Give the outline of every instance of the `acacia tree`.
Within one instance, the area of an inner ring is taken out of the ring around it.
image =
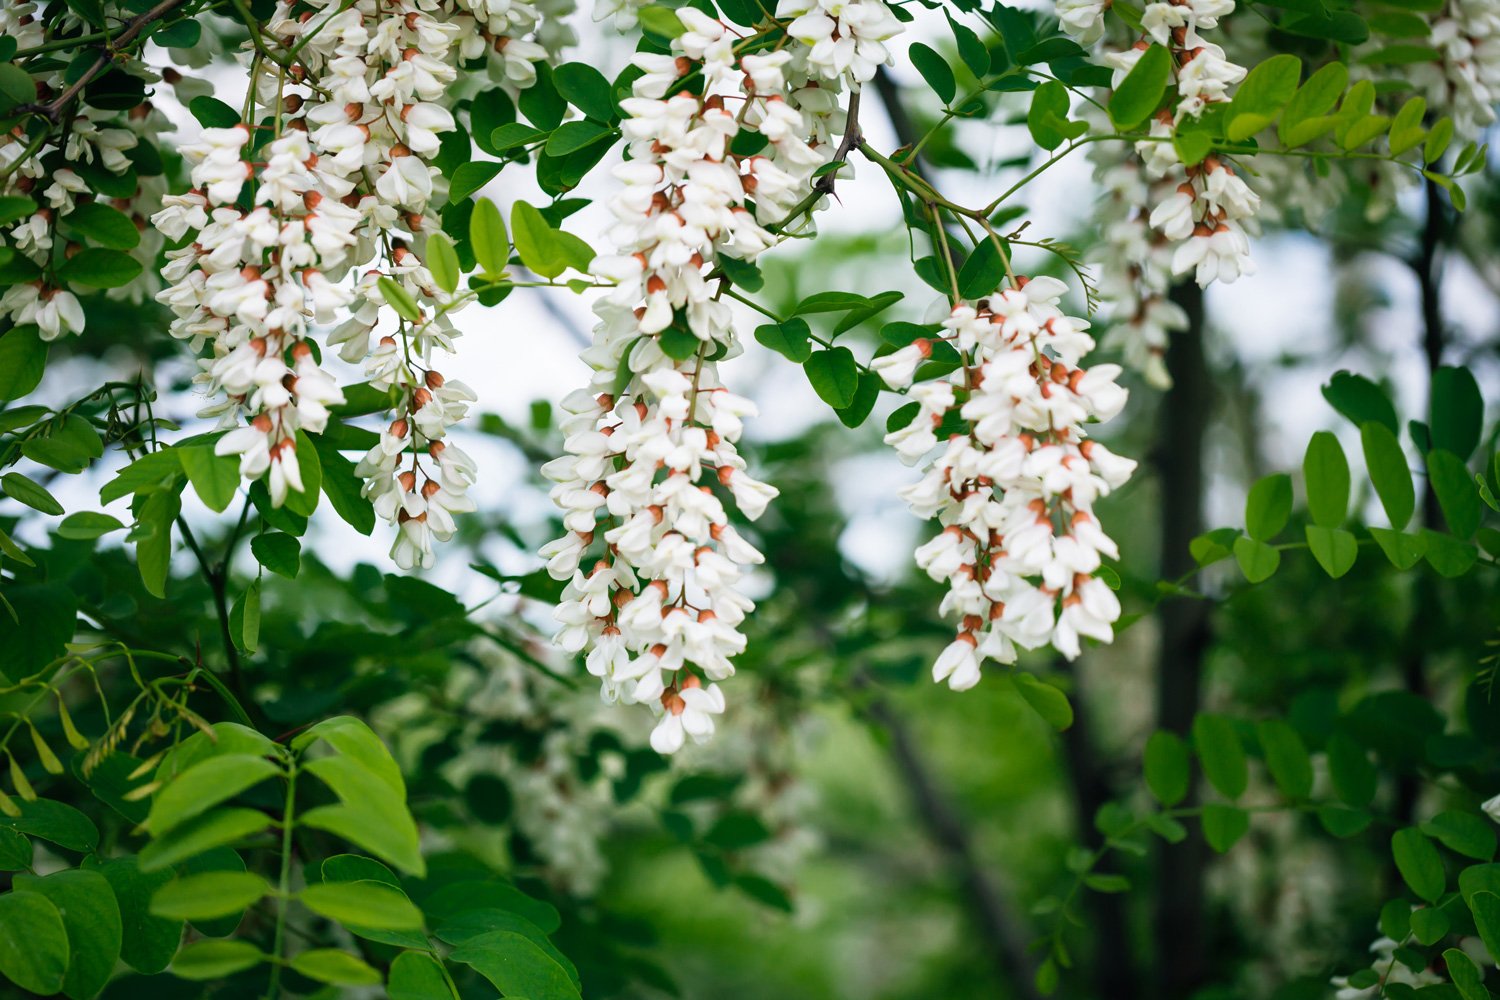
[[[595,900],[603,818],[615,804],[649,800],[664,758],[727,727],[776,734],[817,698],[849,698],[886,730],[939,840],[966,866],[1010,991],[1052,993],[1074,966],[1079,936],[1087,892],[1119,893],[1149,839],[1229,850],[1263,811],[1310,815],[1333,837],[1385,836],[1401,882],[1379,913],[1378,962],[1340,980],[1341,995],[1482,995],[1500,940],[1500,867],[1495,866],[1492,670],[1436,676],[1418,639],[1405,688],[1291,712],[1273,702],[1200,713],[1198,697],[1169,699],[1143,751],[1145,790],[1079,794],[1097,831],[1067,859],[1068,880],[1036,904],[1038,948],[1026,950],[885,702],[868,698],[882,661],[916,641],[934,680],[962,692],[992,676],[1060,731],[1074,724],[1068,663],[1156,609],[1168,669],[1188,601],[1275,582],[1300,559],[1335,580],[1381,553],[1425,621],[1457,594],[1494,596],[1500,480],[1478,380],[1465,365],[1445,367],[1437,312],[1430,411],[1405,425],[1376,381],[1339,371],[1324,390],[1365,460],[1356,478],[1337,433],[1310,436],[1298,504],[1289,474],[1257,478],[1240,527],[1199,533],[1191,503],[1165,532],[1159,582],[1121,565],[1116,538],[1131,531],[1128,378],[1166,391],[1167,439],[1199,491],[1203,414],[1172,409],[1209,391],[1199,288],[1252,276],[1258,227],[1316,225],[1343,209],[1388,216],[1405,190],[1428,192],[1419,271],[1429,283],[1465,178],[1482,172],[1500,65],[1500,14],[1489,2],[1293,4],[1071,2],[1039,14],[994,3],[607,3],[582,16],[565,3],[75,3],[6,7],[0,51],[0,322],[0,487],[17,508],[0,540],[9,794],[0,792],[7,890],[0,898],[0,973],[21,990],[78,997],[141,989],[140,973],[271,995],[383,984],[392,997],[629,995],[670,986],[669,965]],[[937,587],[882,588],[843,568],[809,511],[831,509],[825,481],[742,442],[755,388],[726,386],[719,368],[748,349],[800,366],[815,395],[852,434],[880,408],[888,446],[919,474],[898,496],[929,529],[914,563]],[[464,383],[459,309],[502,318],[516,288],[588,299],[598,321],[582,357],[593,376],[526,429],[468,418],[484,404]],[[676,779],[661,819],[714,881],[776,908],[793,900],[754,860],[789,763],[768,739],[726,772]],[[776,263],[810,242],[857,164],[884,179],[904,221],[907,266],[881,268],[875,291],[826,288],[778,301]],[[544,542],[480,511],[469,491],[485,470],[456,440],[467,422],[515,443],[551,485],[557,532]],[[1033,181],[1078,154],[1093,157],[1103,188],[1096,234],[1070,242],[1040,230],[1025,204]],[[419,577],[489,532],[535,550],[534,573],[475,567],[501,582],[511,614],[488,614]],[[985,172],[979,204],[951,197],[961,126],[1024,120],[1029,154]],[[303,543],[327,517],[390,539],[389,565],[333,575]],[[832,648],[839,683],[787,684],[775,665],[807,645]],[[611,73],[571,56],[582,26],[628,50]],[[601,719],[565,695],[584,681],[651,722],[647,738],[623,711]],[[63,476],[97,480],[100,511],[59,503]],[[1159,971],[1161,995],[1183,996],[1207,980],[1200,952],[1189,976]],[[886,70],[901,57],[922,82],[913,116]],[[550,649],[531,638],[539,603],[561,624]],[[897,149],[866,137],[878,108],[896,129]],[[737,665],[766,671],[740,707]],[[188,427],[173,418],[188,391],[205,398]],[[476,830],[510,825],[503,857]],[[1464,692],[1461,731],[1446,733],[1455,691]],[[896,612],[929,623],[913,635],[888,624]],[[581,222],[595,190],[608,226]],[[1367,524],[1372,489],[1390,527]],[[1186,926],[1170,904],[1159,929]]]

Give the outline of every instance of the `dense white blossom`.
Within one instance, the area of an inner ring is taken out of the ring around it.
[[[983,661],[1015,662],[1018,649],[1050,644],[1069,658],[1079,655],[1083,638],[1110,642],[1121,605],[1099,573],[1103,559],[1119,555],[1094,513],[1094,502],[1126,482],[1136,465],[1085,436],[1085,423],[1109,420],[1123,409],[1126,393],[1114,382],[1121,369],[1113,365],[1081,366],[1094,344],[1085,321],[1065,315],[1057,304],[1066,286],[1046,277],[1018,281],[984,301],[954,306],[939,337],[912,344],[924,358],[941,346],[947,356],[962,359],[949,376],[913,386],[908,394],[918,405],[909,422],[885,438],[908,464],[921,464],[923,477],[900,492],[917,517],[936,521],[942,530],[915,551],[918,566],[949,589],[940,610],[958,622],[956,638],[933,663],[933,679],[960,691],[979,683]],[[909,363],[877,369],[893,388],[906,388],[911,379]]]
[[[567,533],[542,549],[550,574],[567,582],[558,611],[560,646],[583,652],[606,700],[648,704],[659,714],[651,745],[664,754],[711,736],[726,704],[721,687],[746,641],[738,627],[753,606],[737,585],[762,556],[730,523],[729,503],[749,520],[761,516],[778,491],[751,474],[736,445],[754,405],[721,385],[716,362],[742,350],[713,268],[724,258],[752,259],[779,241],[777,230],[798,207],[814,208],[813,173],[832,156],[831,134],[839,125],[838,88],[867,80],[890,55],[883,44],[898,27],[882,3],[860,0],[845,5],[782,5],[801,44],[770,53],[737,55],[731,28],[689,6],[677,11],[685,29],[667,54],[638,53],[631,96],[621,102],[628,159],[613,171],[620,187],[611,198],[611,251],[595,259],[592,271],[615,288],[594,307],[600,321],[583,358],[596,373],[589,387],[564,400],[567,455],[545,466]],[[732,144],[741,132],[758,132],[766,142],[756,154],[738,154]],[[678,79],[701,70],[702,91],[674,90]]]

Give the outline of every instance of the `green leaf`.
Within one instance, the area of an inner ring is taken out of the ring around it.
[[[212,510],[220,513],[226,510],[236,495],[241,481],[238,462],[234,457],[216,455],[211,445],[174,448],[170,449],[179,459],[190,483],[201,500]]]
[[[701,350],[707,351],[707,342],[698,338],[680,319],[661,332],[658,338],[658,345],[664,354],[677,361],[685,361],[698,355]]]
[[[39,208],[38,204],[31,198],[22,196],[8,195],[0,197],[0,226],[7,225],[29,217],[37,212]]]
[[[1447,578],[1456,578],[1465,574],[1471,569],[1477,560],[1478,552],[1473,544],[1444,533],[1423,529],[1422,534],[1427,562],[1441,575]]]
[[[805,320],[795,317],[780,323],[761,325],[755,329],[754,336],[757,342],[796,363],[801,364],[807,361],[812,353],[810,328]]]
[[[1490,949],[1500,948],[1500,895],[1486,889],[1466,894],[1466,898],[1473,916],[1476,927],[1485,946]],[[1491,955],[1497,954],[1492,950]]]
[[[1436,848],[1428,837],[1413,826],[1396,831],[1391,840],[1392,853],[1398,870],[1409,888],[1419,897],[1429,902],[1434,902],[1442,895],[1445,885],[1445,876],[1441,859]]]
[[[1227,114],[1226,136],[1232,141],[1238,142],[1247,139],[1269,125],[1294,96],[1300,78],[1301,64],[1297,56],[1281,53],[1257,63],[1237,89]]]
[[[1368,805],[1374,797],[1377,783],[1377,774],[1366,750],[1343,733],[1333,733],[1325,746],[1330,775],[1336,793],[1341,800],[1352,807],[1361,808]]]
[[[486,276],[497,276],[504,272],[508,263],[510,248],[506,227],[497,207],[487,199],[481,199],[476,202],[469,228],[469,239],[479,266]]]
[[[26,837],[13,831],[0,829],[0,871],[13,872],[31,868],[34,860],[34,850],[32,842]]]
[[[1382,423],[1367,420],[1361,427],[1362,446],[1369,475],[1393,528],[1402,529],[1409,522],[1415,507],[1415,494],[1406,457],[1394,433]]]
[[[426,264],[439,288],[444,292],[453,293],[458,287],[461,270],[457,254],[453,242],[446,234],[439,232],[429,236],[426,249],[427,253]]]
[[[1190,764],[1188,750],[1182,739],[1175,733],[1165,730],[1157,730],[1151,735],[1146,744],[1144,754],[1144,770],[1147,786],[1151,793],[1163,806],[1169,807],[1175,806],[1186,798],[1190,785]]]
[[[978,245],[959,271],[958,279],[961,296],[966,299],[977,299],[994,292],[1006,274],[1006,263],[994,241],[986,240]]]
[[[251,544],[252,553],[260,565],[286,578],[293,579],[297,576],[300,568],[300,542],[293,536],[279,532],[271,532],[253,537]]]
[[[21,473],[11,472],[0,476],[0,487],[6,495],[44,514],[54,516],[64,514],[64,509],[46,489]]]
[[[516,249],[522,261],[530,270],[544,277],[554,278],[562,274],[568,266],[555,239],[556,233],[535,207],[524,201],[516,201],[512,207],[510,226]]]
[[[301,824],[330,832],[419,878],[425,871],[425,864],[421,856],[415,823],[403,807],[397,814],[357,800],[337,805],[315,807],[301,817]],[[332,769],[329,759],[313,762],[308,769],[321,778],[326,778]]]
[[[1248,832],[1250,819],[1246,811],[1237,807],[1216,803],[1212,803],[1204,806],[1200,817],[1205,839],[1216,852],[1225,853]]]
[[[88,1000],[98,995],[110,978],[121,952],[122,938],[121,912],[110,883],[99,872],[72,868],[43,877],[19,874],[13,879],[16,893],[34,893],[49,899],[61,916],[70,957],[61,991],[74,1000]],[[0,924],[6,923],[0,910]]]
[[[150,812],[143,826],[158,838],[180,825],[280,773],[280,769],[265,757],[242,753],[230,753],[210,757],[188,767],[165,784],[155,795]]]
[[[560,157],[589,146],[603,139],[617,134],[616,129],[588,120],[565,122],[552,132],[545,145],[545,151],[550,156]]]
[[[18,816],[0,815],[0,827],[45,840],[71,851],[86,853],[94,851],[98,847],[99,837],[98,830],[89,818],[72,806],[51,799],[38,799],[30,802],[17,802]]]
[[[1399,430],[1395,409],[1388,396],[1374,383],[1363,376],[1340,370],[1332,376],[1329,383],[1322,388],[1322,393],[1327,401],[1340,413],[1358,426],[1373,421],[1383,426],[1394,434]]]
[[[180,945],[184,923],[152,916],[149,912],[149,902],[155,891],[173,879],[170,872],[142,873],[134,856],[126,856],[103,861],[93,858],[85,859],[85,866],[97,871],[108,881],[118,902],[122,920],[122,940],[120,956],[125,963],[140,972],[151,975],[165,970]]]
[[[482,91],[474,96],[469,106],[469,128],[474,143],[484,152],[491,155],[501,155],[502,150],[493,140],[494,135],[502,129],[514,124],[516,119],[516,107],[507,93],[502,89],[497,87]],[[452,151],[456,155],[452,161],[445,154],[448,150],[440,150],[437,164],[445,175],[452,178],[457,168],[472,160],[472,151],[466,135],[463,142],[454,144]]]
[[[230,808],[212,811],[183,823],[155,839],[140,851],[139,858],[141,870],[148,872],[161,870],[214,848],[237,843],[261,832],[270,826],[270,817],[258,811],[244,808]]]
[[[32,994],[50,996],[61,991],[70,960],[69,940],[61,913],[49,898],[37,892],[15,891],[0,895],[0,973],[16,985]]]
[[[1250,538],[1263,542],[1271,540],[1285,527],[1292,507],[1292,486],[1290,477],[1284,474],[1274,474],[1263,477],[1252,486],[1246,502],[1246,530]]]
[[[401,891],[373,881],[356,881],[310,885],[297,897],[307,908],[321,915],[353,927],[396,930],[419,930],[423,925],[422,914]]]
[[[674,39],[686,32],[686,27],[673,10],[660,5],[652,4],[641,8],[638,12],[638,19],[643,29],[668,40]]]
[[[483,188],[503,170],[504,163],[489,161],[471,161],[459,165],[454,171],[450,183],[450,202],[463,202]]]
[[[366,986],[378,985],[383,981],[380,972],[355,956],[341,950],[330,948],[319,948],[298,953],[291,959],[290,966],[294,971],[317,981],[337,985]]]
[[[1445,910],[1437,907],[1428,907],[1413,911],[1410,918],[1411,931],[1418,943],[1424,946],[1430,946],[1445,937],[1450,928],[1450,919]]]
[[[1335,120],[1326,116],[1333,109],[1348,83],[1348,69],[1342,62],[1331,62],[1312,74],[1285,106],[1278,129],[1278,134],[1283,145],[1292,148],[1305,144],[1333,127]]]
[[[1069,728],[1074,720],[1073,710],[1065,694],[1055,686],[1046,683],[1027,672],[1018,672],[1012,675],[1018,691],[1037,714],[1053,729],[1063,731]]]
[[[1491,994],[1483,984],[1484,974],[1479,967],[1467,953],[1458,948],[1451,948],[1443,951],[1443,960],[1450,979],[1464,1000],[1490,1000]]]
[[[1449,451],[1465,462],[1478,445],[1482,431],[1484,403],[1474,376],[1468,368],[1445,366],[1433,373],[1429,422],[1433,447]]]
[[[1392,564],[1398,569],[1404,571],[1410,569],[1418,563],[1426,552],[1427,546],[1425,536],[1409,534],[1398,531],[1373,527],[1367,529]]]
[[[593,66],[583,62],[569,62],[553,69],[553,81],[560,95],[589,117],[602,122],[612,121],[615,116],[615,109],[609,80]]]
[[[1426,100],[1420,96],[1413,96],[1405,102],[1392,120],[1388,139],[1391,155],[1398,156],[1422,143],[1426,134],[1423,123],[1427,105]]]
[[[913,65],[924,80],[945,106],[952,104],[956,96],[957,88],[955,77],[952,70],[940,54],[924,43],[914,41],[909,49],[909,57]]]
[[[140,233],[129,217],[119,210],[101,202],[92,202],[78,205],[63,219],[68,227],[103,247],[123,251],[135,248],[139,244]]]
[[[396,956],[390,966],[386,989],[389,1000],[460,1000],[451,987],[439,961],[431,955],[419,951],[407,950]]]
[[[0,113],[7,113],[16,106],[36,101],[38,96],[35,82],[26,70],[10,62],[0,63]]]
[[[201,981],[222,979],[261,963],[266,957],[260,949],[246,941],[236,940],[203,940],[187,946],[178,954],[172,964],[172,972],[178,977],[193,981]]]
[[[322,490],[339,516],[354,529],[367,536],[373,532],[375,515],[371,501],[362,494],[363,480],[355,474],[356,466],[340,452],[336,446],[323,435],[310,438],[318,455],[322,476]]]
[[[860,372],[854,397],[849,406],[835,410],[840,422],[851,429],[862,425],[871,413],[883,387],[883,382],[877,374],[867,371]]]
[[[1315,524],[1327,528],[1336,528],[1344,521],[1348,507],[1350,488],[1350,475],[1347,460],[1336,436],[1330,432],[1321,431],[1314,434],[1309,442],[1303,465],[1309,510]]]
[[[318,452],[306,430],[297,430],[295,438],[295,454],[303,487],[301,491],[289,490],[285,502],[285,510],[303,518],[309,517],[315,512],[321,494],[322,480],[322,470]],[[280,524],[268,518],[268,522],[279,528]]]
[[[472,967],[492,983],[505,996],[525,996],[530,1000],[578,1000],[580,993],[564,969],[544,951],[523,935],[508,930],[499,930],[472,938],[453,950],[449,959]]]
[[[1194,720],[1192,731],[1193,743],[1205,776],[1212,786],[1228,799],[1236,799],[1245,792],[1248,784],[1248,768],[1245,753],[1233,723],[1226,717],[1202,712]]]
[[[1257,734],[1267,767],[1279,789],[1289,798],[1295,800],[1306,799],[1312,792],[1313,774],[1310,756],[1301,738],[1291,725],[1279,719],[1261,721],[1257,727]]]
[[[124,286],[134,280],[142,271],[142,264],[129,254],[119,250],[100,248],[85,248],[64,262],[56,271],[59,281],[106,289]]]
[[[200,124],[207,128],[232,128],[240,123],[240,113],[225,103],[209,96],[199,96],[192,99],[189,104],[189,111]]]
[[[151,898],[150,913],[158,917],[188,921],[208,919],[241,913],[267,895],[272,889],[265,879],[254,873],[226,871],[190,875],[178,878],[161,887]]]
[[[822,400],[837,410],[848,407],[853,401],[858,384],[858,367],[852,354],[846,347],[837,347],[818,351],[809,356],[802,366],[815,391]]]
[[[1141,56],[1111,96],[1108,103],[1109,115],[1120,130],[1133,129],[1145,122],[1159,105],[1170,78],[1172,62],[1169,50],[1159,45],[1152,45]]]
[[[17,326],[0,336],[0,399],[7,400],[19,399],[33,391],[40,382],[46,366],[48,347],[46,342],[42,340],[36,326],[28,324],[24,326]]]
[[[1374,819],[1367,811],[1335,806],[1322,806],[1317,809],[1318,820],[1325,830],[1332,836],[1343,839],[1357,835],[1367,829]]]
[[[1441,158],[1451,142],[1455,127],[1450,117],[1444,116],[1436,121],[1428,134],[1423,146],[1423,160],[1425,164],[1430,165]],[[1459,190],[1456,186],[1450,189],[1450,194],[1454,194]]]
[[[405,286],[386,276],[381,276],[377,282],[378,288],[386,302],[391,305],[402,319],[412,323],[422,323],[422,312],[414,296]]]
[[[511,122],[494,129],[488,138],[495,155],[502,155],[508,151],[524,145],[528,145],[546,137],[548,133],[523,123]]]
[[[1422,831],[1456,853],[1481,861],[1489,861],[1494,857],[1497,841],[1494,823],[1473,813],[1456,810],[1444,810],[1421,825]]]
[[[1482,503],[1474,480],[1461,459],[1443,448],[1436,447],[1426,455],[1430,484],[1435,492],[1449,530],[1458,539],[1469,539],[1477,531],[1483,515]]]
[[[1240,536],[1234,539],[1233,553],[1242,572],[1250,583],[1258,583],[1270,578],[1280,566],[1280,552],[1266,543],[1246,536]]]
[[[1315,525],[1306,525],[1305,532],[1310,551],[1318,563],[1330,577],[1336,579],[1343,576],[1353,567],[1358,555],[1358,544],[1353,534],[1341,528],[1328,528]]]

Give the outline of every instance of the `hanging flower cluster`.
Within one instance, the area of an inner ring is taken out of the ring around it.
[[[213,347],[199,380],[215,402],[204,411],[232,430],[216,444],[218,453],[238,455],[243,477],[266,477],[273,505],[304,486],[295,457],[298,431],[320,432],[344,394],[319,364],[309,336],[314,327],[331,328],[326,341],[348,363],[361,365],[373,388],[395,391],[396,416],[356,469],[377,514],[398,528],[392,556],[402,568],[433,565],[433,540],[447,540],[456,530],[454,515],[475,509],[467,493],[477,474],[474,461],[446,439],[448,430],[465,416],[474,393],[433,368],[434,354],[454,349],[450,312],[464,303],[438,290],[420,255],[438,226],[436,207],[444,197],[444,183],[432,160],[456,123],[444,100],[458,79],[458,61],[484,60],[512,92],[536,81],[536,64],[573,38],[560,19],[572,4],[487,3],[431,4],[361,0],[355,3],[280,3],[264,30],[281,45],[282,61],[252,55],[252,100],[267,112],[269,124],[210,130],[183,151],[192,164],[192,191],[165,198],[154,224],[173,240],[193,234],[186,246],[169,254],[168,287],[157,297],[175,310],[174,335]],[[420,320],[378,337],[388,282],[417,305]]]
[[[884,5],[862,0],[833,15],[820,7],[803,7],[788,33],[809,43],[756,54],[725,25],[690,7],[677,12],[686,28],[668,54],[638,54],[635,61],[643,73],[622,105],[629,159],[614,171],[624,187],[611,200],[614,254],[598,257],[592,269],[617,285],[598,305],[594,344],[582,356],[596,372],[590,387],[566,399],[566,455],[544,467],[568,532],[542,549],[553,577],[568,580],[560,606],[558,643],[572,651],[587,649],[586,667],[601,680],[604,699],[651,705],[660,714],[651,745],[664,754],[711,735],[726,702],[717,683],[734,673],[731,659],[746,646],[739,626],[754,604],[738,590],[739,581],[763,556],[730,525],[726,498],[749,520],[759,517],[778,491],[751,475],[735,446],[754,405],[722,387],[715,362],[741,351],[714,267],[724,257],[752,259],[779,240],[772,228],[811,191],[812,175],[833,155],[829,138],[840,80],[870,77],[896,24],[868,13]],[[756,153],[738,153],[735,138],[755,132],[766,141]],[[682,87],[682,78],[701,72],[701,85]]]
[[[23,197],[33,200],[37,210],[0,226],[6,245],[17,251],[34,270],[34,280],[10,286],[0,298],[0,319],[17,325],[34,324],[46,342],[84,329],[84,310],[70,285],[76,280],[66,269],[66,261],[81,248],[59,225],[76,211],[96,204],[121,214],[137,228],[137,242],[122,245],[139,266],[135,278],[106,290],[111,298],[139,302],[161,286],[152,266],[163,246],[163,236],[145,224],[146,217],[167,191],[159,168],[137,167],[135,155],[142,142],[174,130],[170,122],[147,101],[127,111],[104,110],[84,103],[70,107],[64,129],[32,148],[25,130],[18,128],[0,136],[0,197]],[[45,22],[36,3],[8,4],[0,13],[0,37],[14,38],[18,51],[41,45],[46,41]],[[51,100],[68,86],[61,63],[55,71],[36,77],[38,102]],[[156,79],[142,62],[122,58],[121,69],[147,83]],[[110,197],[101,200],[94,192],[108,187]]]
[[[299,429],[318,433],[328,424],[329,407],[343,402],[343,394],[332,377],[320,367],[306,335],[318,311],[328,317],[349,295],[323,275],[346,267],[356,214],[351,211],[318,212],[322,199],[308,163],[313,158],[306,133],[290,129],[263,146],[260,172],[246,160],[253,132],[245,125],[205,129],[199,141],[183,148],[195,189],[182,196],[168,196],[152,223],[175,240],[194,230],[194,241],[170,253],[164,276],[172,283],[157,296],[174,311],[172,335],[198,343],[211,340],[213,352],[198,379],[218,401],[205,411],[233,429],[216,443],[217,454],[239,456],[241,474],[254,480],[266,476],[272,503],[281,506],[290,490],[303,491],[296,436]],[[242,190],[251,177],[256,179],[249,210],[239,206]]]
[[[1410,68],[1412,82],[1427,93],[1430,107],[1445,109],[1452,115],[1457,133],[1475,138],[1496,121],[1496,105],[1500,100],[1500,11],[1488,0],[1448,0],[1436,12],[1424,15],[1432,25],[1429,44],[1441,54],[1435,61],[1413,63]]]
[[[1111,588],[1097,575],[1103,557],[1119,555],[1092,510],[1095,500],[1124,484],[1136,465],[1084,436],[1085,423],[1110,419],[1123,408],[1127,393],[1115,383],[1118,365],[1080,366],[1094,346],[1085,321],[1064,315],[1057,304],[1066,287],[1054,278],[1022,279],[986,300],[954,306],[939,339],[920,339],[875,362],[873,367],[892,388],[906,388],[921,363],[939,350],[963,359],[948,377],[915,384],[908,393],[918,405],[910,422],[885,437],[908,465],[923,461],[923,477],[900,493],[918,517],[937,520],[943,531],[916,551],[917,564],[934,579],[949,585],[940,611],[959,620],[956,639],[942,651],[933,668],[934,679],[960,691],[979,682],[982,661],[1015,662],[1017,647],[1035,648],[1049,643],[1070,659],[1079,653],[1082,636],[1108,642],[1121,607]]]
[[[1186,328],[1186,316],[1165,295],[1174,278],[1191,273],[1201,287],[1218,280],[1228,284],[1253,270],[1246,227],[1252,227],[1261,198],[1218,156],[1189,167],[1181,162],[1171,140],[1179,124],[1200,117],[1210,105],[1230,100],[1230,89],[1247,75],[1243,67],[1229,60],[1223,49],[1199,36],[1234,11],[1234,0],[1193,0],[1187,3],[1148,3],[1142,15],[1143,36],[1127,50],[1104,53],[1101,60],[1114,70],[1113,83],[1117,87],[1153,42],[1168,49],[1172,57],[1173,102],[1150,123],[1151,139],[1137,143],[1133,152],[1110,144],[1097,144],[1091,152],[1104,196],[1101,226],[1108,248],[1101,289],[1115,319],[1107,344],[1122,351],[1129,363],[1159,387],[1168,383],[1163,357],[1170,332]],[[1085,45],[1103,38],[1106,4],[1059,0],[1057,10],[1064,30]]]

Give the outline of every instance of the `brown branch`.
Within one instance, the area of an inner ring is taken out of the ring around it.
[[[33,114],[43,116],[55,124],[59,120],[62,110],[91,82],[110,65],[120,49],[134,41],[150,23],[159,20],[166,14],[184,4],[188,0],[161,0],[156,5],[129,21],[121,33],[106,44],[94,64],[51,102],[22,105],[14,110],[16,114]]]
[[[876,690],[873,683],[863,669],[855,669],[851,681],[855,689],[871,694],[863,712],[890,735],[890,754],[913,802],[916,813],[961,885],[982,936],[984,948],[1007,995],[1026,1000],[1042,1000],[1034,984],[1034,969],[1021,926],[1001,889],[987,873],[972,844],[966,824],[932,775],[902,718]]]

